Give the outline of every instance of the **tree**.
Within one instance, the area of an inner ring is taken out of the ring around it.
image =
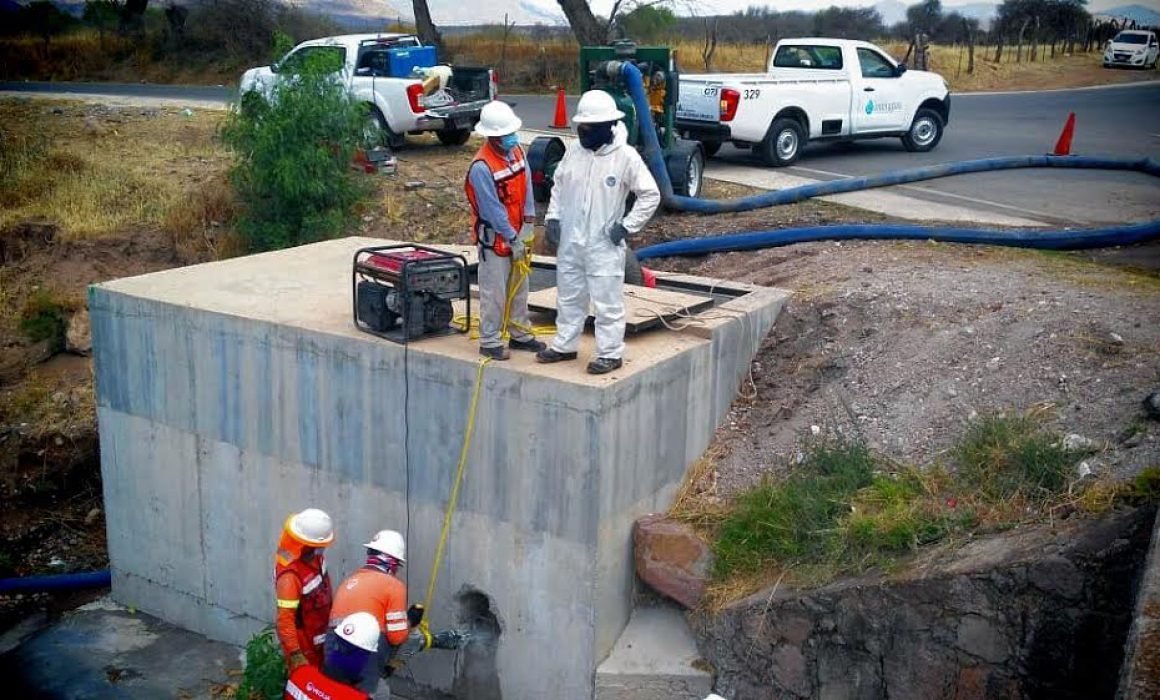
[[[24,7],[19,14],[18,21],[25,30],[38,36],[43,40],[46,53],[47,53],[51,38],[62,33],[72,25],[75,21],[71,16],[61,10],[54,4],[46,0],[37,0]]]
[[[432,19],[428,5],[427,0],[413,0],[412,4],[417,26],[417,33],[424,44],[435,46],[442,49],[442,37]]]
[[[582,46],[596,46],[606,44],[608,29],[608,25],[595,16],[586,0],[557,0],[565,15],[577,41]],[[615,4],[619,6],[619,1]]]
[[[938,27],[941,20],[942,12],[941,0],[924,0],[921,3],[908,7],[906,12],[907,20],[912,35],[921,32],[932,36]]]
[[[140,32],[144,30],[144,16],[146,12],[149,0],[126,0],[121,7],[120,27],[121,31],[128,31],[130,30]]]
[[[628,38],[641,42],[652,42],[668,35],[676,22],[676,17],[673,11],[667,7],[656,5],[641,5],[626,14],[622,14],[617,20],[618,24]]]
[[[873,7],[848,8],[832,6],[814,14],[812,33],[816,36],[821,36],[848,39],[868,39],[875,38],[883,34],[885,30],[880,13]]]
[[[82,22],[97,29],[99,37],[103,38],[106,31],[112,30],[117,26],[121,12],[121,3],[116,0],[86,0],[82,16]]]

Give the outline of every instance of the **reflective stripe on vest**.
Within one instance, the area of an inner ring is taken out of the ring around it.
[[[302,595],[305,596],[311,594],[323,582],[323,578],[321,575],[317,575],[304,583],[302,589]]]
[[[518,233],[525,219],[524,212],[528,191],[528,185],[526,173],[527,164],[522,148],[518,147],[511,152],[511,163],[486,142],[478,151],[469,169],[465,185],[465,192],[472,211],[472,222],[471,237],[472,243],[492,250],[498,255],[505,257],[510,256],[511,250],[507,241],[494,230],[495,226],[480,219],[476,202],[476,194],[470,179],[470,171],[476,162],[483,162],[492,174],[499,200],[506,211],[509,225]]]

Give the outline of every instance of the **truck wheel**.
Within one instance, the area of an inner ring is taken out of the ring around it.
[[[665,158],[665,162],[672,185],[674,193],[680,196],[693,197],[698,197],[702,187],[705,159],[699,141],[675,141]]]
[[[369,147],[384,145],[391,150],[399,150],[405,143],[405,135],[396,133],[391,130],[381,112],[375,107],[371,107],[367,117],[368,121],[364,133],[364,140]]]
[[[927,152],[935,148],[942,138],[944,126],[942,118],[936,111],[929,109],[920,109],[916,114],[909,131],[901,139],[906,150],[912,152]]]
[[[445,146],[460,146],[466,143],[470,139],[472,132],[470,129],[443,129],[436,132],[436,135],[441,144]]]
[[[625,265],[625,284],[640,286],[644,286],[643,274],[640,263],[631,247],[626,246]]]
[[[531,170],[534,202],[544,203],[549,200],[551,192],[555,170],[564,155],[566,148],[563,141],[557,137],[536,137],[526,151],[528,164]]]
[[[760,150],[763,161],[768,165],[774,167],[783,167],[791,165],[798,160],[803,146],[806,139],[806,135],[800,123],[793,119],[783,118],[774,121],[760,146]]]
[[[717,154],[724,143],[718,140],[704,140],[700,142],[706,158],[711,158]]]

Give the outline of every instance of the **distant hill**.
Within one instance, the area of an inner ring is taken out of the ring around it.
[[[1154,9],[1137,4],[1114,7],[1100,11],[1097,15],[1119,18],[1125,18],[1135,22],[1141,26],[1160,26],[1160,12]]]

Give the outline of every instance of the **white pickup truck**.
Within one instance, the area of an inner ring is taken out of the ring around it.
[[[950,94],[948,84],[936,73],[907,70],[905,64],[898,64],[880,47],[861,41],[816,38],[782,39],[773,50],[767,74],[681,74],[675,129],[684,137],[701,141],[708,156],[713,154],[727,141],[741,148],[755,148],[769,166],[788,166],[796,161],[807,141],[839,141],[898,136],[908,151],[929,151],[939,143],[950,117]]]
[[[269,97],[274,84],[285,76],[294,74],[308,57],[321,56],[338,67],[335,74],[354,98],[369,105],[368,136],[378,138],[392,148],[401,146],[406,135],[433,131],[445,145],[461,145],[469,139],[483,106],[497,95],[496,75],[491,69],[444,66],[436,65],[434,49],[423,45],[415,35],[384,33],[346,35],[322,38],[301,43],[275,64],[246,70],[240,81],[239,94],[243,104],[248,93],[254,92]]]

